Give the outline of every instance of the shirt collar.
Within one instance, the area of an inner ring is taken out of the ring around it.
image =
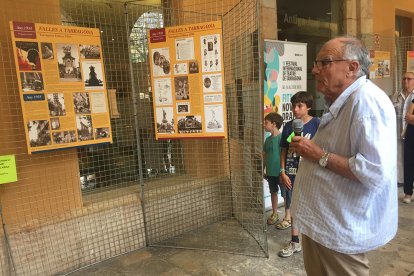
[[[341,109],[348,100],[350,97],[350,95],[356,91],[358,87],[362,85],[367,82],[366,76],[364,75],[359,78],[355,81],[342,92],[334,102],[331,102],[325,98],[326,103],[325,108],[326,106],[326,113],[322,116],[320,125],[324,125],[334,118],[336,118],[338,115]]]

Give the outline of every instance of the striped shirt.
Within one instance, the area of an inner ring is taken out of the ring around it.
[[[347,254],[355,254],[370,251],[389,242],[396,235],[398,220],[397,185],[396,164],[396,117],[394,107],[386,94],[364,76],[357,80],[342,93],[328,108],[327,112],[322,116],[320,126],[313,140],[317,144],[329,152],[347,157],[350,169],[360,181],[352,181],[314,163],[302,158],[296,179],[291,208],[297,226],[301,232],[315,241],[332,250]]]

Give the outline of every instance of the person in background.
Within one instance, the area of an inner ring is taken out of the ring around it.
[[[292,201],[292,212],[298,228],[302,234],[302,243],[304,262],[307,275],[369,275],[369,263],[365,253],[388,243],[396,234],[398,225],[398,214],[396,162],[397,157],[396,118],[394,108],[386,93],[366,78],[369,72],[370,60],[368,51],[360,40],[352,37],[337,37],[325,43],[318,54],[312,70],[318,90],[325,96],[326,108],[315,137],[311,140],[296,136],[292,138],[291,146],[302,158],[296,179],[296,188]]]
[[[275,112],[271,112],[265,116],[264,125],[265,131],[269,132],[270,136],[266,138],[263,148],[263,156],[264,164],[266,172],[266,178],[268,182],[271,196],[272,212],[271,216],[267,219],[267,224],[272,225],[276,223],[280,219],[277,212],[278,206],[278,192],[280,184],[279,182],[280,162],[280,145],[281,133],[279,130],[283,124],[283,118],[279,114]],[[283,186],[281,188],[282,197],[284,194]]]
[[[404,134],[407,123],[405,119],[407,112],[407,108],[409,104],[414,98],[414,72],[407,72],[402,75],[402,90],[398,92],[391,95],[390,98],[394,106],[397,120],[397,181],[401,186],[404,181]]]
[[[411,203],[413,191],[414,173],[414,98],[409,105],[407,109],[407,113],[405,118],[407,123],[405,134],[404,147],[404,194],[403,202],[408,204]]]
[[[299,166],[300,158],[290,146],[290,140],[294,134],[292,125],[293,121],[293,120],[287,122],[282,131],[281,150],[281,154],[280,158],[281,162],[280,177],[280,181],[284,186],[286,191],[285,202],[285,217],[280,223],[276,225],[276,228],[280,230],[286,229],[290,227],[293,220],[291,215],[290,208],[296,174]],[[301,119],[303,123],[303,127],[301,135],[310,140],[315,134],[318,128],[320,121],[319,119],[309,115],[309,112],[313,104],[313,97],[311,93],[304,91],[299,91],[290,98],[295,119]],[[281,257],[287,257],[291,256],[295,253],[301,251],[301,246],[299,240],[299,230],[295,227],[291,227],[291,241],[277,254]]]

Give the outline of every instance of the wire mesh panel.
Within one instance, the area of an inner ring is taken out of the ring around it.
[[[2,103],[1,101],[1,140],[0,155],[12,154],[16,156],[19,182],[0,185],[2,212],[5,225],[4,229],[9,241],[8,246],[3,246],[5,239],[1,236],[1,249],[2,273],[7,276],[11,270],[19,275],[48,275],[66,272],[127,252],[146,246],[144,220],[140,203],[139,182],[141,176],[139,158],[139,145],[136,134],[135,119],[135,110],[130,73],[128,45],[123,3],[106,4],[98,1],[63,1],[59,4],[55,1],[43,1],[39,3],[14,4],[0,11],[2,52],[0,70]],[[9,28],[9,20],[24,22],[34,22],[100,28],[107,87],[114,94],[114,102],[117,112],[111,112],[112,135],[114,143],[40,153],[28,155],[26,146],[14,60],[14,56]],[[12,257],[3,267],[8,255]]]
[[[143,156],[144,171],[155,171],[154,179],[160,178],[171,167],[175,173],[166,175],[162,182],[144,180],[143,192],[148,245],[206,249],[262,256],[266,254],[263,250],[266,240],[264,231],[261,174],[261,153],[260,102],[261,96],[258,77],[258,33],[256,1],[215,2],[184,1],[175,5],[171,3],[162,7],[162,15],[156,10],[131,3],[127,8],[128,21],[132,34],[142,34],[151,26],[144,26],[136,21],[140,14],[164,19],[157,27],[166,27],[220,20],[223,22],[223,40],[226,87],[227,96],[228,124],[230,129],[238,128],[237,135],[228,141],[220,139],[156,141],[152,108],[152,95],[148,59],[143,59],[139,63],[138,53],[148,53],[146,36],[130,35],[130,46],[140,45],[144,49],[135,52],[131,48],[136,90],[149,95],[139,98],[138,105],[138,125],[143,150],[147,153]],[[164,145],[166,149],[164,154],[158,150]],[[233,165],[235,170],[234,174],[230,172]],[[247,18],[242,25],[241,18]],[[243,79],[246,83],[237,85]],[[231,118],[236,114],[238,119]]]

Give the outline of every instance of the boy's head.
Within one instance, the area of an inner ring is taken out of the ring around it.
[[[291,98],[292,109],[294,114],[295,118],[299,118],[299,119],[306,115],[308,115],[309,110],[312,108],[313,102],[313,97],[311,93],[304,91],[300,91],[293,95]]]
[[[264,123],[265,130],[271,132],[275,127],[278,129],[280,129],[282,127],[283,123],[283,119],[281,115],[275,112],[270,112],[272,113],[267,114],[264,119],[265,122]]]

